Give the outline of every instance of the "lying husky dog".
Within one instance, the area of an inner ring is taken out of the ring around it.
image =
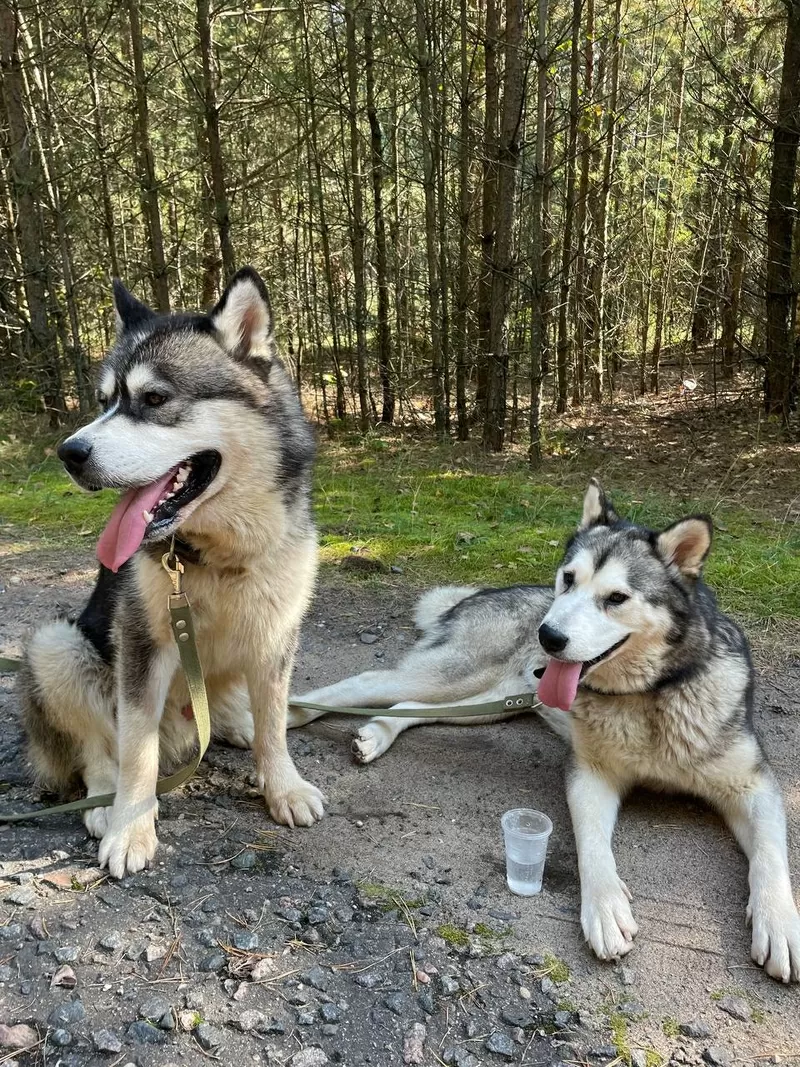
[[[479,703],[538,688],[544,718],[572,744],[567,790],[578,854],[582,898],[581,919],[584,935],[600,959],[618,958],[629,951],[638,929],[630,908],[631,894],[618,876],[610,843],[621,799],[637,784],[695,794],[718,808],[750,860],[750,897],[746,915],[752,920],[752,956],[770,975],[783,981],[800,980],[800,921],[793,899],[788,866],[785,816],[779,789],[755,735],[752,722],[754,675],[746,639],[736,624],[718,610],[713,593],[701,582],[701,570],[711,545],[712,527],[707,517],[688,517],[658,533],[620,520],[595,481],[587,491],[578,532],[570,539],[553,588],[526,586],[498,589],[443,588],[423,596],[416,614],[422,637],[395,670],[371,671],[305,695],[303,699],[333,706],[434,707],[438,704]],[[363,763],[378,757],[408,726],[447,720],[376,718],[361,728],[353,747]],[[293,709],[289,724],[295,727],[316,717],[315,712]],[[466,724],[493,720],[476,718],[449,720]]]
[[[29,642],[19,687],[32,764],[42,786],[69,790],[81,777],[90,796],[117,790],[113,809],[93,808],[84,816],[87,827],[100,841],[99,858],[115,878],[142,869],[155,853],[156,782],[160,763],[175,763],[187,757],[195,739],[188,696],[166,610],[171,581],[159,562],[175,533],[207,684],[213,734],[241,747],[253,747],[258,776],[272,817],[282,823],[308,825],[324,814],[321,792],[299,776],[285,745],[287,696],[299,628],[315,580],[317,545],[309,498],[309,478],[315,444],[289,376],[276,356],[271,310],[265,286],[255,271],[246,267],[234,277],[211,314],[155,315],[115,281],[117,340],[100,369],[98,399],[104,413],[62,443],[57,454],[82,489],[116,488],[124,491],[97,545],[101,567],[94,593],[75,624],[59,621],[40,629]]]

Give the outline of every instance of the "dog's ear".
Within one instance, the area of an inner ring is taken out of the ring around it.
[[[711,517],[700,515],[682,519],[668,527],[658,535],[656,543],[658,552],[666,562],[675,564],[683,574],[692,577],[699,577],[711,547],[713,530]]]
[[[113,294],[117,335],[119,338],[127,331],[134,329],[155,316],[153,311],[132,295],[118,278],[113,278]]]
[[[236,358],[244,358],[258,353],[270,357],[274,354],[274,334],[272,310],[266,286],[256,271],[248,266],[239,270],[230,281],[217,304],[210,313],[211,320],[227,351]]]
[[[585,530],[596,525],[610,525],[617,521],[619,517],[606,496],[602,487],[597,479],[592,477],[584,497],[582,518],[578,526],[579,531]]]

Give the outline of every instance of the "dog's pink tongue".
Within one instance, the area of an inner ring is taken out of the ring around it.
[[[121,497],[113,511],[107,525],[101,535],[97,547],[97,558],[107,568],[115,572],[134,554],[142,542],[148,524],[143,515],[144,511],[152,512],[174,477],[176,467],[156,482],[127,492]]]
[[[547,664],[545,671],[539,683],[537,694],[540,700],[549,707],[558,708],[565,711],[569,711],[575,698],[583,664],[579,662],[566,662],[550,659]]]

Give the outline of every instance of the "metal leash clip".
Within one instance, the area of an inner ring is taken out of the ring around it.
[[[161,563],[170,578],[173,588],[172,596],[178,597],[182,595],[181,582],[181,577],[185,572],[184,566],[174,552],[175,540],[173,536],[169,550],[162,555]],[[170,566],[170,561],[173,561],[173,566]]]

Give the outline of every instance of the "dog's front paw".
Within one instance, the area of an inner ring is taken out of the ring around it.
[[[107,867],[112,877],[121,878],[142,870],[154,857],[158,843],[155,831],[154,814],[151,812],[146,815],[124,822],[114,815],[111,819],[109,827],[99,846],[98,859],[101,867]]]
[[[628,953],[633,946],[633,939],[639,931],[630,907],[631,895],[625,883],[615,876],[614,881],[584,891],[582,895],[581,920],[584,936],[599,959],[606,960],[616,959]]]
[[[373,761],[383,754],[391,745],[393,739],[385,724],[374,719],[358,729],[352,744],[352,751],[355,758],[359,763],[367,764]]]
[[[748,907],[748,918],[752,918],[752,935],[751,958],[772,977],[785,983],[800,981],[800,917],[792,899]]]
[[[107,832],[110,820],[111,807],[96,807],[85,811],[83,815],[83,820],[89,834],[96,839],[102,839]]]
[[[297,776],[289,786],[279,791],[265,790],[265,797],[271,817],[277,822],[291,827],[300,826],[309,826],[323,817],[325,797],[317,787]]]

